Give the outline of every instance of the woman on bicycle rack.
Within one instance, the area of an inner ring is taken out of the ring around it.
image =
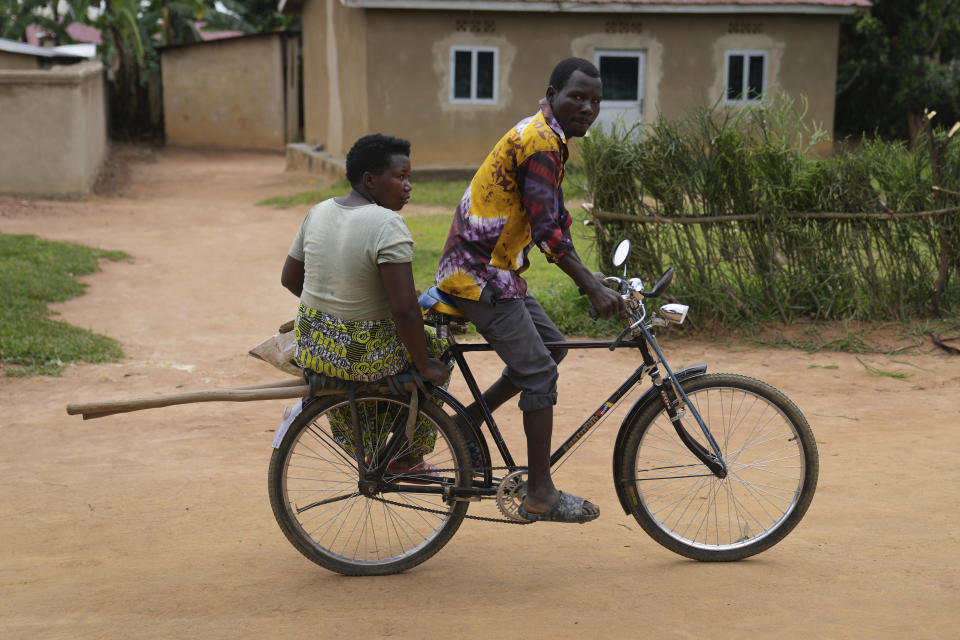
[[[358,139],[346,156],[346,173],[352,188],[349,194],[319,203],[309,210],[294,240],[282,270],[281,283],[301,299],[295,324],[296,361],[306,372],[347,381],[371,382],[406,371],[413,364],[419,372],[438,386],[448,380],[450,368],[427,352],[439,353],[442,346],[429,344],[434,336],[425,334],[412,273],[413,239],[398,212],[410,198],[410,144],[407,140],[376,134]],[[393,465],[404,469],[416,466],[431,446],[429,435]],[[353,452],[349,440],[349,415],[343,415],[342,436],[344,447]]]
[[[455,304],[507,365],[502,374],[482,396],[491,412],[518,393],[527,442],[528,482],[519,514],[533,521],[586,522],[599,517],[599,508],[585,499],[556,490],[550,475],[550,452],[554,406],[557,401],[557,367],[566,350],[548,350],[544,343],[563,341],[564,337],[536,301],[520,274],[528,267],[527,253],[535,245],[567,274],[588,297],[601,318],[625,313],[624,301],[581,263],[569,233],[571,218],[565,207],[561,185],[568,156],[567,139],[584,136],[599,113],[602,90],[599,70],[587,60],[570,57],[555,66],[538,113],[518,123],[501,138],[480,167],[457,208],[439,265],[436,282],[439,289],[452,296]],[[467,409],[478,422],[482,412],[475,403]]]

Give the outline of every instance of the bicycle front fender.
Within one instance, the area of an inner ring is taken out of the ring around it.
[[[629,425],[633,422],[634,418],[648,407],[652,403],[661,401],[652,385],[633,405],[622,423],[615,442],[613,457],[613,466],[614,482],[618,498],[625,513],[629,515],[631,511],[628,505],[623,484],[616,475],[622,461],[623,451]],[[707,364],[698,364],[687,367],[675,372],[678,381],[682,382],[688,379],[705,374],[707,370]]]

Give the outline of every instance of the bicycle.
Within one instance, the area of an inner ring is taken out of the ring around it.
[[[407,384],[410,394],[351,391],[346,395],[303,399],[299,414],[286,419],[276,434],[268,475],[269,498],[278,523],[289,541],[312,562],[344,575],[384,575],[408,570],[433,556],[452,538],[465,518],[529,525],[518,513],[526,470],[515,463],[464,357],[464,353],[493,350],[487,343],[458,343],[451,329],[465,321],[438,291],[432,290],[420,297],[427,323],[435,327],[483,414],[480,425],[471,421],[462,402],[442,388],[426,390]],[[624,417],[613,448],[614,481],[620,504],[655,541],[674,552],[699,561],[733,561],[755,555],[778,543],[797,525],[811,504],[820,468],[814,436],[804,416],[792,401],[767,383],[737,374],[708,374],[704,363],[672,372],[652,332],[655,327],[683,323],[689,307],[673,302],[648,315],[643,301],[663,295],[673,278],[671,267],[648,292],[639,278],[627,278],[625,266],[623,277],[607,276],[605,281],[620,292],[630,312],[630,322],[614,341],[568,341],[546,345],[571,349],[636,348],[643,362],[550,456],[553,469],[647,376],[652,382]],[[469,503],[495,499],[503,519],[467,515]],[[396,462],[418,449],[425,452],[422,462],[398,469]],[[615,253],[614,266],[625,264],[630,242],[622,242]],[[504,464],[494,467],[483,423]],[[435,440],[424,447],[423,438],[432,434]]]

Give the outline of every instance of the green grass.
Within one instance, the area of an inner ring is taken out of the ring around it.
[[[404,220],[414,240],[415,245],[414,256],[412,265],[415,284],[419,291],[423,291],[433,285],[440,256],[448,234],[452,217],[452,214],[433,214],[406,216]]]
[[[888,371],[873,367],[868,365],[858,358],[857,359],[858,361],[870,374],[883,377],[889,377],[895,379],[900,379],[902,380],[910,377],[910,374],[903,372]]]
[[[430,206],[441,206],[449,208],[451,213],[461,199],[469,181],[465,180],[414,182],[411,197],[411,204]],[[344,179],[326,188],[310,190],[287,196],[280,196],[268,198],[257,203],[261,206],[270,206],[276,208],[290,208],[298,206],[309,206],[330,198],[345,195],[350,191],[350,184]]]
[[[53,319],[47,305],[52,302],[60,302],[84,294],[84,286],[73,277],[98,271],[98,259],[122,260],[128,257],[124,252],[94,249],[74,244],[46,241],[33,236],[0,234],[0,362],[6,376],[59,375],[64,364],[70,362],[108,362],[124,356],[116,341]]]
[[[554,265],[547,263],[539,250],[534,248],[530,251],[531,267],[523,274],[528,283],[529,290],[538,300],[560,329],[568,335],[591,336],[615,336],[622,328],[622,323],[615,320],[592,320],[588,314],[589,304],[587,298],[578,294],[575,285],[564,272]],[[449,229],[453,213],[408,216],[404,219],[415,241],[413,267],[415,286],[421,291],[433,285],[437,266]],[[578,252],[587,267],[592,270],[610,272],[613,267],[606,266],[599,268],[593,245],[592,229],[583,224],[586,214],[578,207],[571,207],[573,222],[571,232]]]
[[[452,212],[460,201],[470,180],[442,180],[440,181],[414,181],[410,204],[447,207]],[[328,187],[300,192],[292,195],[271,197],[258,202],[258,206],[268,206],[276,208],[290,208],[300,206],[309,206],[330,198],[345,195],[350,191],[350,184],[344,179]],[[564,184],[564,194],[568,201],[586,198],[585,186],[587,177],[580,165],[568,164]]]
[[[292,195],[271,197],[263,200],[257,203],[258,206],[270,206],[276,208],[290,208],[298,206],[310,206],[333,197],[345,195],[349,192],[350,187],[348,182],[344,179],[326,188],[305,191]]]
[[[419,181],[414,183],[411,204],[445,207],[450,213],[404,216],[415,242],[415,253],[412,265],[416,287],[421,291],[433,285],[437,265],[448,234],[452,215],[468,184],[469,180],[449,180],[445,181]],[[616,335],[620,330],[620,322],[609,320],[593,321],[588,314],[589,305],[587,299],[577,293],[576,286],[559,268],[546,262],[538,250],[534,248],[530,253],[532,265],[524,274],[530,289],[561,330],[571,335],[598,336]],[[610,271],[608,258],[602,260],[604,267],[599,269],[592,229],[582,224],[586,216],[576,201],[585,198],[586,175],[578,164],[568,164],[564,184],[565,199],[574,219],[572,233],[577,251],[588,268],[595,271]],[[256,204],[278,208],[290,208],[298,206],[310,206],[329,198],[347,194],[350,187],[345,179],[329,187],[306,191],[291,195],[267,198]]]

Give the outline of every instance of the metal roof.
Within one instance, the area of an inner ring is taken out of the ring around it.
[[[701,13],[705,14],[732,13],[817,14],[838,15],[850,14],[870,8],[873,4],[868,0],[623,0],[575,0],[571,1],[527,0],[340,0],[344,6],[359,8],[460,10],[481,11],[581,12],[668,13]],[[281,11],[287,5],[302,6],[307,0],[280,0]]]
[[[30,55],[37,57],[52,58],[67,58],[86,59],[90,56],[78,53],[76,49],[67,49],[72,45],[66,45],[63,47],[42,47],[7,39],[0,38],[0,51],[4,51],[10,53]]]

